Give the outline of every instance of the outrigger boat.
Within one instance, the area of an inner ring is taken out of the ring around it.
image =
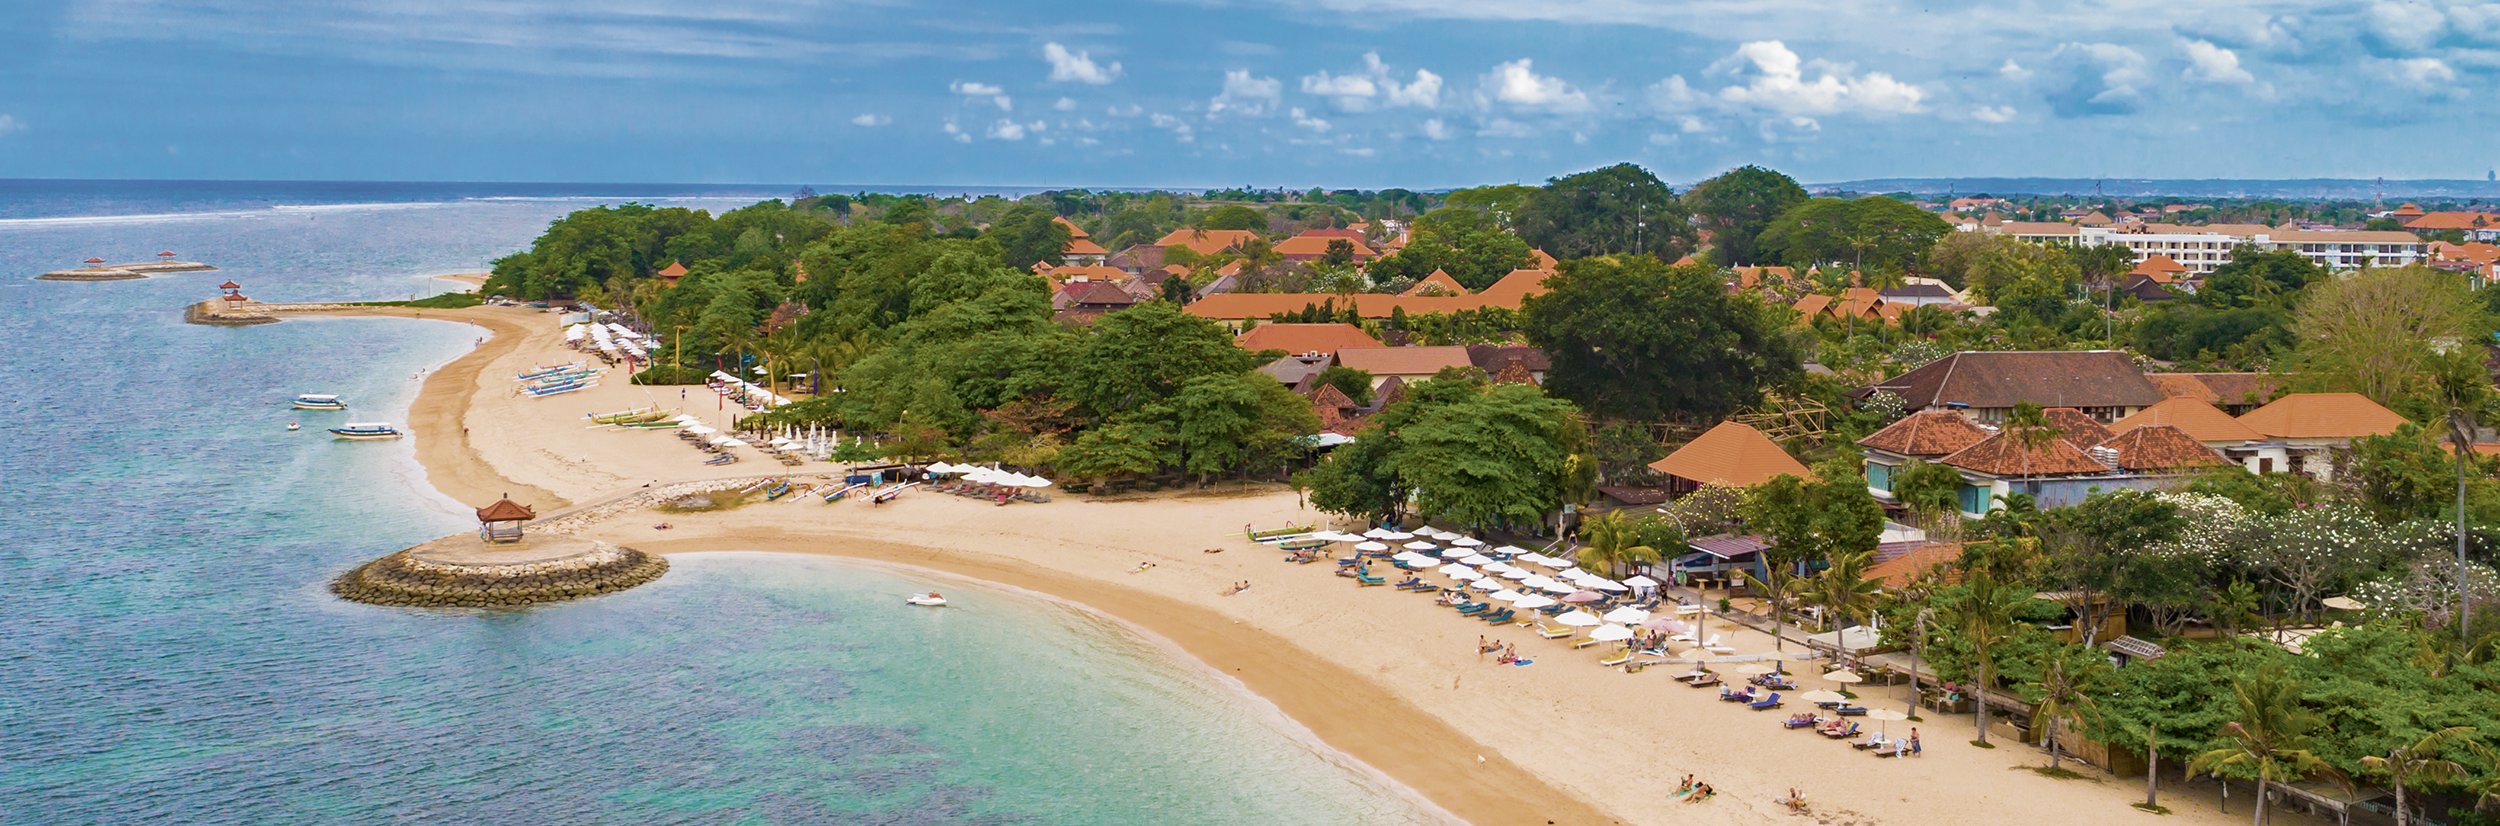
[[[291,408],[307,410],[342,411],[347,409],[347,405],[334,394],[301,394],[290,401]]]
[[[517,381],[529,382],[560,375],[575,373],[588,373],[595,372],[579,363],[569,363],[562,365],[540,368],[532,372],[514,376]]]
[[[646,424],[670,419],[670,415],[654,406],[607,413],[585,414],[587,418],[596,424],[607,425],[627,425]]]
[[[374,422],[366,423],[351,423],[327,430],[332,434],[342,440],[381,440],[396,439],[406,434],[387,423]]]
[[[570,383],[544,386],[522,387],[523,392],[533,397],[540,398],[583,390],[594,384],[583,380]]]

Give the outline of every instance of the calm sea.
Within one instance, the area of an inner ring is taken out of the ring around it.
[[[784,188],[0,182],[0,623],[0,823],[1119,823],[1296,824],[1425,822],[1429,813],[1299,736],[1269,708],[1145,641],[1074,610],[1012,592],[946,587],[962,609],[902,611],[899,596],[932,584],[876,568],[762,553],[683,556],[662,582],[616,596],[529,611],[429,613],[340,604],[322,586],[339,571],[379,554],[468,526],[461,507],[427,488],[408,444],[351,444],[283,430],[289,394],[338,391],[373,419],[402,420],[418,373],[463,353],[477,333],[453,323],[374,319],[299,320],[243,330],[182,325],[178,310],[229,277],[265,301],[396,298],[442,291],[426,274],[480,270],[570,209],[624,199],[721,209],[788,193]],[[87,259],[144,260],[165,249],[224,270],[115,283],[36,282],[30,276]]]

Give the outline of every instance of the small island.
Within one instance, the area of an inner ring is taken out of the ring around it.
[[[212,271],[218,268],[204,263],[175,260],[172,252],[161,252],[157,261],[109,264],[100,258],[90,258],[83,262],[87,266],[49,272],[36,276],[36,280],[67,281],[115,281],[143,279],[157,274],[187,272]]]
[[[476,511],[481,527],[475,534],[455,534],[374,560],[343,574],[332,583],[331,591],[341,598],[370,604],[409,607],[509,608],[575,599],[623,590],[658,579],[668,568],[667,560],[627,547],[572,536],[527,537],[522,526],[537,516],[532,509],[505,498]]]

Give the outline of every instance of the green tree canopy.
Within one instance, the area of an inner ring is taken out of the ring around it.
[[[1756,265],[1766,260],[1760,253],[1755,240],[1781,214],[1810,196],[1790,176],[1758,166],[1747,164],[1698,184],[1684,195],[1684,201],[1701,228],[1712,232],[1715,262],[1729,266]]]
[[[1669,187],[1638,165],[1626,163],[1552,179],[1523,202],[1512,225],[1524,241],[1564,260],[1633,252],[1673,261],[1692,249],[1694,234],[1687,212]]]
[[[1815,198],[1796,204],[1772,221],[1757,239],[1763,254],[1800,268],[1836,263],[1860,270],[1900,272],[1911,268],[1951,227],[1941,219],[1912,204],[1884,197],[1866,197],[1857,199]]]
[[[1704,266],[1672,267],[1649,257],[1568,261],[1548,284],[1553,291],[1527,300],[1524,327],[1530,342],[1543,349],[1554,362],[1545,387],[1601,417],[1647,420],[1711,421],[1760,402],[1764,390],[1796,379],[1802,359],[1788,335],[1787,326],[1753,297],[1728,295],[1716,271]]]

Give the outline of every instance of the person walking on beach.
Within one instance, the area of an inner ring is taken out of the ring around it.
[[[1491,649],[1488,645],[1488,639],[1483,635],[1479,635],[1478,650],[1479,660],[1481,661],[1484,655]]]

